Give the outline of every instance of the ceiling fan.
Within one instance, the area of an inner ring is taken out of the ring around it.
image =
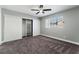
[[[40,9],[31,9],[31,11],[37,11],[37,13],[35,14],[43,13],[44,15],[45,11],[51,11],[53,9],[44,9],[44,5],[40,5],[38,8]]]

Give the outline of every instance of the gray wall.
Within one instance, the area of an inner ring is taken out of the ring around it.
[[[68,40],[76,42],[79,42],[79,7],[77,7],[75,8],[61,12],[51,15],[41,18],[40,23],[41,24],[40,27],[41,27],[40,30],[41,30],[41,34],[48,35],[49,36],[56,37]],[[45,28],[45,20],[48,19],[53,19],[51,18],[55,15],[63,16],[64,18],[64,27],[62,28],[53,27],[49,28]]]

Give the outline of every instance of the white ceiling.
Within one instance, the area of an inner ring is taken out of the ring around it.
[[[40,17],[46,16],[52,14],[62,11],[72,8],[76,7],[78,5],[44,5],[44,8],[47,8],[45,9],[50,8],[52,9],[52,11],[48,11],[44,13],[46,14],[39,13],[41,14],[36,15],[36,11],[31,11],[31,9],[38,9],[39,5],[3,5],[0,7],[5,8],[11,10],[20,12],[24,13],[35,16]]]

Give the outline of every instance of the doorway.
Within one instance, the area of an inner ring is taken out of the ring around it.
[[[22,28],[23,38],[26,37],[33,36],[33,20],[29,19],[27,19],[23,18],[22,21]]]

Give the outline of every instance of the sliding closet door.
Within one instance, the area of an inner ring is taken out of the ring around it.
[[[23,38],[25,36],[27,36],[27,27],[26,20],[22,19],[22,34]]]
[[[5,15],[4,18],[5,16],[4,21],[4,41],[10,41],[20,39],[22,38],[22,19],[20,17],[9,15]]]

